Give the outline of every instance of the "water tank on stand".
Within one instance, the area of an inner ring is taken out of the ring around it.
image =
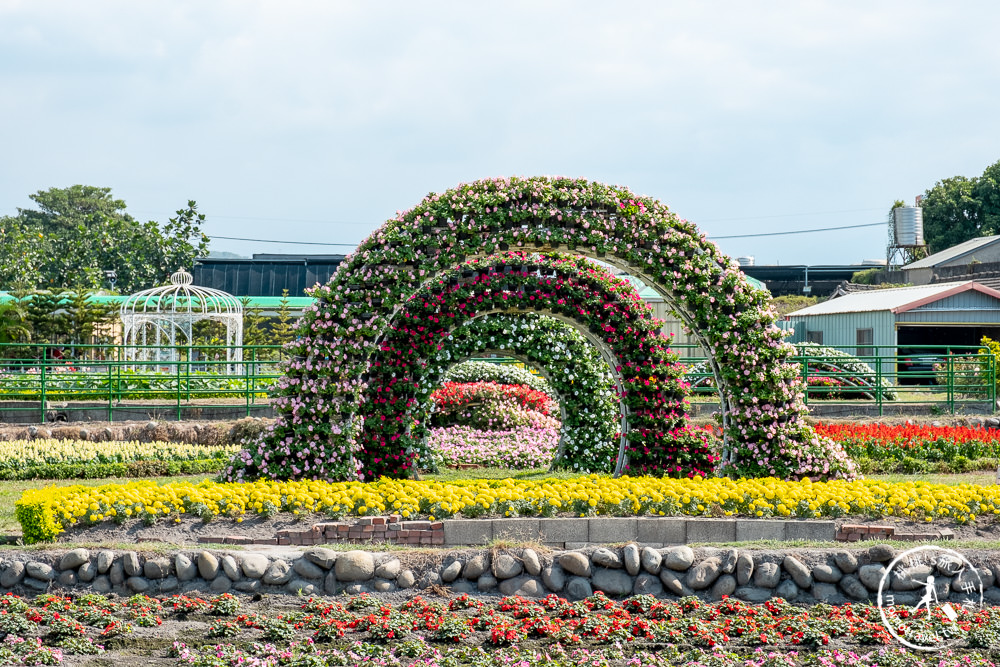
[[[922,208],[916,206],[896,207],[893,212],[895,236],[894,241],[896,247],[902,248],[919,247],[924,246]]]

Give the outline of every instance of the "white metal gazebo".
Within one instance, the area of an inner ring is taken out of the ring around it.
[[[170,284],[138,292],[128,297],[121,305],[120,316],[122,321],[125,358],[130,361],[170,364],[179,361],[178,348],[193,344],[193,326],[195,322],[206,320],[221,322],[226,328],[226,367],[228,373],[238,373],[242,357],[243,306],[236,298],[225,292],[193,285],[193,276],[182,268],[170,276]]]

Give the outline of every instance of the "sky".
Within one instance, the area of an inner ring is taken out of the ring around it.
[[[345,245],[301,245],[212,239],[212,251],[338,254],[426,195],[483,177],[561,175],[619,184],[663,201],[682,218],[693,221],[732,256],[754,256],[757,264],[850,264],[886,256],[886,226],[780,236],[720,237],[883,223],[894,199],[910,201],[945,177],[976,176],[1000,158],[1000,3],[959,1],[567,2],[336,2],[181,0],[143,2],[0,0],[0,214],[14,214],[36,190],[80,184],[110,187],[136,218],[164,222],[190,199],[197,200],[208,235]]]

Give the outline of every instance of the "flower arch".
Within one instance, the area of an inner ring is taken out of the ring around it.
[[[695,334],[705,350],[720,393],[724,442],[721,470],[731,475],[792,477],[855,477],[857,468],[838,444],[819,436],[806,424],[801,382],[788,359],[794,352],[777,326],[766,295],[750,286],[737,265],[702,235],[694,225],[679,219],[662,202],[632,193],[627,188],[578,179],[541,177],[484,179],[425,197],[415,208],[399,213],[368,237],[340,266],[328,284],[314,291],[318,301],[300,322],[302,336],[293,347],[297,357],[289,366],[277,406],[280,417],[262,442],[238,455],[229,474],[234,479],[250,475],[330,477],[341,473],[343,461],[352,455],[355,402],[366,386],[370,352],[400,306],[427,282],[472,256],[482,256],[513,248],[537,248],[599,258],[642,279],[663,298]],[[309,474],[300,467],[262,465],[265,452],[312,465]]]
[[[613,472],[619,451],[618,437],[620,416],[614,381],[606,362],[597,350],[576,329],[562,321],[536,313],[498,314],[475,318],[451,330],[442,347],[426,359],[426,364],[414,368],[413,373],[418,374],[421,387],[431,390],[442,381],[453,367],[473,357],[490,353],[515,358],[536,369],[546,378],[560,406],[561,418],[560,442],[552,467],[588,472]],[[425,431],[430,405],[420,400],[410,419],[418,425],[410,432],[411,445],[422,457]]]
[[[409,430],[413,419],[422,424],[433,385],[421,376],[445,352],[449,335],[458,326],[492,313],[537,310],[570,323],[587,336],[608,362],[621,410],[607,426],[620,426],[612,457],[616,472],[680,475],[706,474],[714,468],[715,456],[709,451],[705,438],[686,428],[683,371],[651,313],[629,282],[619,280],[586,260],[566,256],[507,252],[469,262],[420,289],[399,311],[377,354],[372,356],[368,390],[358,412],[364,422],[355,456],[364,477],[406,474],[420,455],[418,439]],[[570,459],[579,468],[580,459]]]

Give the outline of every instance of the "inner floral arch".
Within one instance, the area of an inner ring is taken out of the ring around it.
[[[563,322],[537,313],[504,314],[498,313],[483,317],[477,317],[451,331],[443,348],[420,368],[421,387],[432,388],[438,385],[452,367],[474,357],[491,353],[515,358],[539,371],[553,388],[559,402],[561,423],[559,448],[552,465],[553,469],[568,469],[583,472],[614,472],[619,452],[620,413],[613,380],[605,361],[589,342],[573,327]],[[413,409],[409,418],[417,424],[408,434],[411,446],[422,458],[426,432],[422,425],[427,423],[430,404],[420,401]]]
[[[617,279],[584,259],[509,252],[469,263],[422,288],[394,318],[392,327],[380,344],[380,354],[373,355],[367,391],[359,413],[365,424],[356,454],[366,475],[400,475],[411,469],[414,460],[427,454],[419,449],[431,391],[454,355],[451,346],[473,351],[496,343],[485,338],[494,313],[523,311],[530,308],[548,314],[551,328],[561,325],[549,317],[561,318],[584,331],[609,362],[608,374],[616,381],[614,407],[605,405],[603,417],[580,404],[591,399],[578,393],[568,412],[573,416],[564,433],[581,426],[581,416],[601,421],[596,430],[604,435],[563,449],[561,466],[583,470],[632,471],[661,474],[706,474],[715,466],[703,439],[683,428],[686,385],[680,378],[682,371],[660,330],[661,322],[655,320],[630,283]],[[554,357],[549,350],[556,341],[532,338],[520,345],[534,360],[549,366]],[[575,333],[576,349],[589,349],[581,334]],[[619,443],[607,442],[607,434],[620,429]],[[573,390],[570,382],[558,383],[564,393]],[[414,420],[418,425],[415,433],[409,429]],[[592,424],[587,430],[595,436]]]
[[[720,472],[751,477],[856,477],[856,467],[837,443],[818,436],[806,422],[802,383],[789,359],[795,349],[783,340],[767,295],[748,284],[738,265],[705,238],[693,224],[679,219],[660,201],[633,193],[626,188],[579,179],[543,177],[484,179],[425,197],[415,208],[399,213],[368,237],[340,266],[328,284],[313,291],[318,301],[300,322],[302,337],[292,346],[297,358],[289,364],[276,407],[280,416],[266,437],[238,455],[226,476],[235,479],[263,475],[280,478],[341,476],[353,446],[355,402],[364,389],[370,349],[392,319],[393,312],[427,282],[471,256],[487,255],[512,248],[536,248],[600,258],[639,277],[665,298],[697,334],[710,357],[722,404],[725,444]]]

